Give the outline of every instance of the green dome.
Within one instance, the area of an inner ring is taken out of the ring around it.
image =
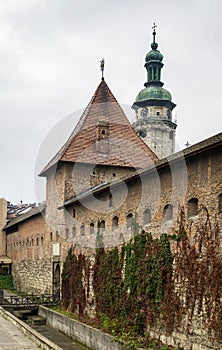
[[[151,44],[151,46],[152,50],[146,55],[146,62],[153,61],[157,61],[162,62],[163,58],[162,52],[161,54],[159,50],[157,50],[158,44],[154,42],[154,43]]]
[[[140,102],[152,99],[161,100],[166,100],[171,101],[172,99],[170,92],[165,89],[161,87],[151,86],[148,87],[143,89],[139,92],[139,93],[136,98],[136,102]]]
[[[146,62],[153,61],[158,61],[162,62],[163,58],[163,55],[160,53],[161,52],[155,49],[152,49],[146,56]]]

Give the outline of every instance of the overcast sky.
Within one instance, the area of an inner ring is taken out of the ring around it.
[[[193,144],[220,132],[221,127],[222,79],[222,22],[221,18],[222,4],[221,0],[190,0],[184,1],[166,0],[114,0],[110,1],[92,0],[0,0],[0,116],[1,120],[0,155],[1,167],[0,180],[0,196],[15,203],[21,200],[25,202],[39,201],[35,194],[34,178],[36,159],[39,164],[39,149],[42,157],[43,149],[48,134],[52,136],[54,131],[60,129],[60,137],[68,124],[68,135],[72,131],[82,108],[86,106],[100,81],[99,61],[105,57],[105,79],[120,104],[132,105],[136,96],[146,80],[146,72],[144,66],[145,55],[150,49],[153,22],[157,23],[157,40],[160,52],[164,55],[162,75],[163,86],[170,91],[177,107],[173,110],[178,122],[177,135],[177,143],[182,149],[187,140]],[[56,154],[59,136],[55,133],[55,146],[49,153]],[[50,156],[45,150],[46,158]],[[71,117],[64,118],[72,113]]]

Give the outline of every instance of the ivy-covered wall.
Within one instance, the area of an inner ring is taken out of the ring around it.
[[[192,342],[196,344],[198,350],[202,346],[218,348],[218,344],[222,341],[222,318],[221,299],[222,271],[219,247],[219,230],[216,223],[211,223],[206,208],[202,208],[198,223],[185,223],[184,214],[181,210],[181,217],[173,235],[162,234],[160,238],[153,238],[150,232],[139,231],[138,225],[134,223],[134,238],[128,243],[119,248],[106,251],[103,247],[101,235],[97,235],[98,246],[95,256],[90,259],[81,254],[76,256],[73,248],[68,252],[62,275],[62,302],[63,308],[77,314],[87,321],[92,310],[94,310],[94,316],[93,322],[114,335],[123,339],[129,339],[138,337],[143,339],[144,344],[149,343],[150,335],[159,339],[163,338],[172,345],[182,346],[187,350]],[[181,338],[178,334],[184,334]]]

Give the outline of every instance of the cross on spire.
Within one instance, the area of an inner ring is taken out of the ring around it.
[[[152,28],[153,30],[153,42],[155,42],[155,40],[156,30],[155,30],[157,26],[154,21]]]

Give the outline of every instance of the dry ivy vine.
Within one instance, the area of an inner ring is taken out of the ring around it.
[[[114,335],[125,334],[129,337],[132,335],[145,336],[147,326],[153,326],[157,324],[165,329],[169,333],[182,326],[187,333],[192,332],[192,323],[198,316],[201,320],[203,326],[214,340],[221,341],[222,336],[221,307],[221,274],[222,270],[221,266],[219,229],[217,224],[212,225],[209,218],[209,214],[206,208],[202,208],[203,219],[201,224],[197,225],[187,225],[183,209],[181,213],[178,228],[173,235],[164,235],[154,240],[151,234],[143,231],[139,235],[139,227],[137,223],[133,223],[135,236],[129,243],[118,249],[117,248],[107,251],[103,248],[102,236],[98,234],[98,247],[96,251],[92,285],[94,296],[94,304],[96,312],[96,322]],[[62,303],[63,307],[81,315],[87,314],[86,306],[89,290],[89,264],[84,255],[75,256],[74,252],[71,248],[68,254],[62,274]]]

